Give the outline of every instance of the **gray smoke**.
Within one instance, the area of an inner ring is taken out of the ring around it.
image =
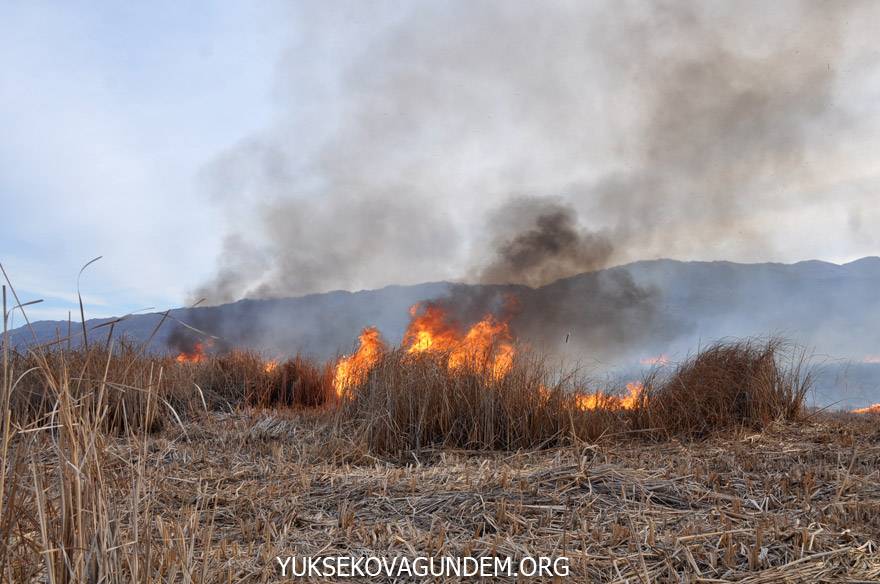
[[[771,258],[780,220],[825,192],[815,186],[835,180],[834,156],[853,128],[851,113],[835,91],[839,76],[872,41],[863,28],[848,36],[852,23],[875,20],[878,4],[854,2],[511,2],[470,0],[365,9],[355,2],[295,15],[311,36],[301,37],[281,64],[278,93],[286,104],[276,126],[230,150],[205,172],[216,201],[230,211],[231,230],[215,278],[193,294],[215,303],[247,297],[274,297],[444,279],[541,285],[563,277],[637,259],[659,257]],[[576,288],[579,295],[594,290],[619,310],[632,301],[633,319],[649,319],[655,299],[620,275],[613,282]],[[316,74],[328,63],[346,64],[331,83]],[[603,318],[603,336],[618,339],[612,319]],[[568,286],[559,286],[556,302],[568,301]],[[561,310],[559,323],[573,317]]]
[[[490,256],[488,264],[480,270],[478,281],[489,283],[520,283],[535,287],[540,286],[570,275],[605,268],[614,250],[610,238],[602,234],[592,232],[580,225],[574,208],[562,200],[516,197],[492,214],[487,228],[494,233],[490,249],[494,250],[494,256]]]
[[[741,14],[725,14],[721,20],[712,17],[718,6],[704,14],[680,3],[660,10],[648,20],[630,24],[632,46],[616,56],[637,77],[644,89],[644,124],[625,169],[610,173],[591,185],[585,185],[579,197],[590,212],[609,219],[616,232],[615,241],[667,256],[682,255],[700,245],[726,251],[730,254],[772,255],[770,234],[780,226],[766,223],[768,213],[792,211],[809,202],[804,192],[830,170],[820,157],[833,150],[834,142],[852,126],[848,113],[835,103],[834,82],[842,48],[844,20],[860,6],[855,3],[804,2],[783,4],[784,24],[778,28],[769,26],[775,13],[753,4],[729,4],[729,11],[744,9]],[[665,27],[682,40],[670,47],[662,47],[653,32],[658,27]],[[762,39],[758,36],[765,27],[770,38]],[[726,22],[730,29],[720,31],[718,25]]]

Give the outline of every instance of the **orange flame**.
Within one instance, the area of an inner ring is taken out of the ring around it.
[[[670,363],[669,357],[665,354],[661,354],[656,356],[640,359],[640,364],[644,366],[664,366]]]
[[[504,378],[510,371],[516,351],[508,323],[489,314],[469,328],[463,335],[459,331],[449,320],[445,311],[437,304],[427,304],[423,308],[418,303],[410,308],[411,320],[403,339],[403,345],[407,347],[407,352],[411,354],[430,352],[448,352],[448,369],[455,370],[486,371],[496,380]]]
[[[369,372],[377,363],[387,348],[377,328],[373,327],[368,327],[363,329],[359,337],[359,346],[356,352],[349,356],[345,356],[340,359],[336,366],[334,375],[333,386],[337,396],[342,397],[352,388],[365,381]]]
[[[407,353],[420,353],[430,351],[450,351],[459,343],[459,335],[455,328],[447,320],[445,312],[440,306],[433,304],[426,304],[419,314],[421,304],[412,305],[409,311],[412,318],[403,337],[403,345],[408,346]]]
[[[272,373],[276,369],[278,365],[278,361],[276,360],[270,360],[264,364],[264,372],[267,373]]]
[[[626,385],[627,395],[623,396],[616,396],[599,392],[591,394],[582,394],[575,396],[575,406],[582,411],[601,409],[618,410],[631,410],[636,408],[640,401],[644,392],[644,387],[642,383],[638,382],[631,382]]]
[[[859,414],[880,414],[880,403],[876,403],[867,407],[852,410],[852,413]]]
[[[205,351],[206,345],[200,342],[197,342],[194,347],[193,351],[188,353],[184,352],[179,353],[174,359],[179,363],[200,363],[206,359]],[[207,343],[207,348],[210,347],[210,343]]]

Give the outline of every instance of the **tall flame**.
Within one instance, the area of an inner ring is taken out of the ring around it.
[[[342,357],[336,365],[333,382],[333,386],[337,396],[342,397],[352,388],[365,381],[370,371],[377,363],[387,348],[377,328],[373,327],[368,327],[363,329],[359,337],[359,347],[354,354]]]
[[[410,307],[411,321],[404,335],[403,344],[409,354],[416,354],[430,352],[448,352],[448,366],[450,370],[487,371],[493,379],[501,379],[507,375],[511,369],[516,351],[508,323],[489,314],[473,325],[463,334],[450,322],[447,313],[437,304],[417,305]]]
[[[451,351],[459,342],[459,335],[455,327],[448,322],[446,313],[440,306],[433,304],[428,304],[423,307],[418,303],[409,308],[411,319],[403,338],[403,345],[408,347],[407,353],[420,353],[430,351]]]

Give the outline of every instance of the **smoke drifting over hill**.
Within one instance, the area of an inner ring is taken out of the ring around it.
[[[488,283],[520,283],[532,286],[539,286],[570,275],[600,269],[606,266],[614,250],[610,239],[603,234],[594,233],[579,225],[575,210],[569,205],[553,199],[517,198],[512,200],[492,215],[487,229],[494,232],[491,248],[496,253],[480,271],[477,280]]]
[[[232,149],[207,172],[218,198],[237,214],[216,279],[195,293],[217,303],[247,296],[275,296],[481,274],[489,279],[531,283],[644,255],[677,255],[703,244],[733,255],[768,243],[760,214],[800,204],[796,187],[809,185],[825,170],[818,159],[849,126],[848,115],[832,98],[846,19],[874,11],[873,5],[852,3],[622,3],[557,3],[455,2],[414,7],[385,25],[366,46],[349,48],[351,56],[339,79],[338,98],[317,113],[336,117],[333,129],[314,136],[316,146],[305,152],[296,145],[311,140],[294,94],[278,125]],[[319,15],[300,15],[316,20],[314,58],[329,41],[320,35],[345,34],[346,19],[369,18],[350,5]],[[544,216],[539,225],[524,223],[511,211],[524,196],[538,199],[520,207],[531,212],[536,205],[560,205],[572,211]],[[563,259],[553,248],[570,242],[535,239],[556,227],[581,244]],[[310,79],[281,65],[281,93]],[[243,207],[256,218],[255,224],[240,220]],[[547,196],[564,199],[562,203],[543,203]],[[534,253],[548,250],[547,265]],[[494,237],[488,242],[479,234],[487,229]]]
[[[216,202],[229,209],[232,227],[215,278],[193,293],[213,304],[245,297],[277,297],[342,288],[353,289],[440,279],[542,285],[561,277],[643,257],[712,254],[735,258],[771,254],[779,215],[799,209],[815,186],[838,180],[840,169],[828,162],[853,125],[850,113],[835,95],[835,82],[847,53],[870,41],[846,32],[850,23],[878,15],[877,4],[850,2],[669,2],[547,3],[467,1],[412,5],[407,13],[372,15],[352,3],[296,16],[315,31],[291,49],[314,59],[319,68],[329,58],[342,72],[332,82],[318,83],[310,73],[280,65],[279,94],[288,103],[276,126],[241,142],[205,171]],[[618,281],[611,288],[621,303],[631,299],[641,313],[651,292]],[[346,44],[346,32],[377,29]]]

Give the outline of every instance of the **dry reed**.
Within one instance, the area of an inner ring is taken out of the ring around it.
[[[452,371],[443,355],[386,354],[361,383],[338,400],[332,390],[332,370],[299,357],[271,367],[255,353],[234,353],[185,364],[113,340],[77,349],[33,350],[21,355],[4,343],[0,428],[0,582],[176,582],[265,581],[277,576],[271,559],[275,554],[310,553],[565,555],[573,559],[573,576],[588,581],[667,581],[685,578],[755,582],[851,579],[866,581],[880,577],[874,539],[880,495],[870,474],[880,455],[867,427],[805,425],[775,436],[774,427],[799,419],[807,385],[797,364],[782,362],[777,344],[721,344],[697,355],[664,378],[650,378],[632,407],[622,409],[611,395],[597,397],[595,409],[583,409],[577,395],[587,390],[574,376],[549,373],[541,360],[522,352],[503,377],[478,367]],[[706,438],[695,445],[643,439],[672,436]],[[750,436],[725,431],[746,427],[763,433]],[[852,453],[839,461],[843,447]]]

